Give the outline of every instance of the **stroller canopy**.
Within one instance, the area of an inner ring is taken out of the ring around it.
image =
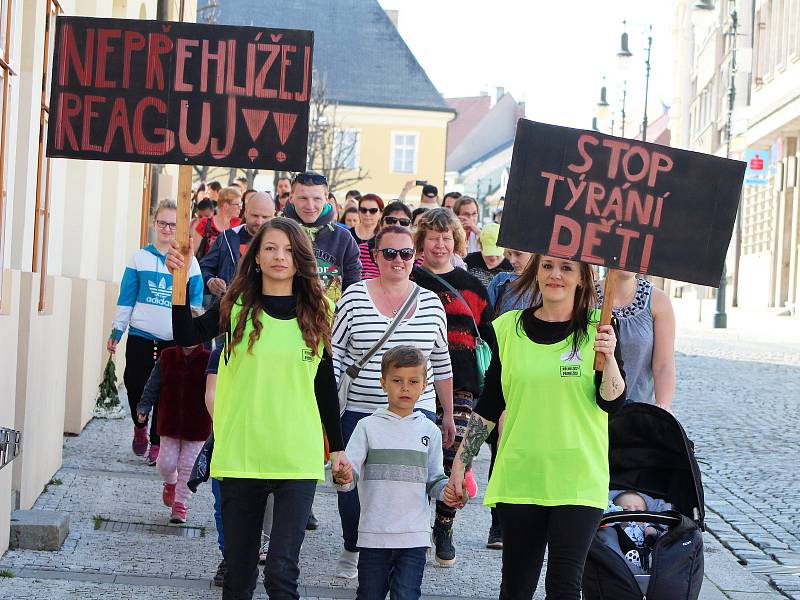
[[[661,498],[673,504],[678,511],[697,522],[702,527],[704,516],[703,492],[700,471],[694,455],[694,446],[677,420],[671,413],[656,406],[642,403],[633,403],[625,406],[609,418],[609,447],[610,489],[633,490],[644,492],[655,498]]]

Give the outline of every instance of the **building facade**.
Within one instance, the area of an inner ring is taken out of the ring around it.
[[[193,1],[171,0],[0,0],[0,188],[0,262],[2,278],[0,293],[0,426],[22,432],[22,452],[0,471],[0,555],[8,547],[10,511],[30,508],[61,463],[63,433],[78,434],[89,420],[107,354],[105,348],[116,303],[119,281],[129,256],[147,240],[150,203],[145,165],[46,158],[42,142],[47,136],[47,108],[55,19],[58,14],[154,20],[159,12],[177,20],[179,4],[185,4],[186,20],[194,20]],[[118,374],[124,367],[124,346],[117,351]],[[173,194],[162,186],[162,198]]]
[[[800,224],[797,173],[800,131],[800,0],[719,0],[705,22],[698,21],[694,1],[680,0],[675,3],[674,34],[676,49],[674,80],[676,96],[671,111],[672,145],[692,150],[744,160],[746,150],[765,150],[769,152],[768,179],[764,185],[744,185],[739,217],[728,257],[728,303],[748,309],[765,309],[795,313],[800,296],[798,266]],[[735,100],[730,122],[730,145],[727,139],[729,97],[734,43],[737,61],[734,79]],[[680,295],[692,288],[673,281],[673,292]],[[732,11],[736,10],[736,37],[732,35]],[[710,290],[694,290],[697,295],[708,297],[715,293]]]
[[[407,181],[425,180],[443,190],[445,175],[445,157],[447,138],[447,124],[456,113],[443,99],[397,30],[398,11],[383,11],[377,0],[334,2],[327,0],[260,0],[256,4],[249,0],[214,0],[218,6],[214,17],[219,24],[240,25],[257,25],[314,30],[313,76],[323,83],[328,108],[324,117],[336,131],[325,160],[342,166],[341,179],[351,179],[361,170],[362,180],[335,187],[337,196],[343,197],[349,187],[363,192],[373,192],[388,200],[397,198]],[[341,143],[349,149],[339,154],[341,161],[331,157]],[[420,197],[418,188],[406,196],[411,203]],[[199,0],[199,11],[204,13],[209,0]],[[318,160],[310,167],[319,168],[322,161]]]

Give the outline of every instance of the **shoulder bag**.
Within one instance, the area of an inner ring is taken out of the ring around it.
[[[479,386],[483,386],[484,377],[492,358],[492,351],[487,342],[481,338],[480,333],[471,308],[461,293],[443,278],[425,268],[420,266],[419,268],[424,272],[434,278],[447,288],[451,292],[456,295],[467,308],[472,319],[476,334],[476,345],[475,352]]]
[[[352,383],[358,376],[361,370],[369,361],[383,346],[388,340],[410,308],[418,296],[420,288],[415,283],[414,288],[396,315],[390,323],[386,331],[380,339],[363,355],[359,361],[348,367],[340,377],[338,392],[340,414],[344,413],[347,403],[349,389]]]

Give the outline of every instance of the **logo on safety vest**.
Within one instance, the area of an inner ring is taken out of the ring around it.
[[[306,362],[311,362],[313,358],[313,354],[310,348],[303,348],[301,351],[302,360]]]
[[[581,365],[577,364],[573,365],[560,365],[560,373],[561,377],[581,377]]]

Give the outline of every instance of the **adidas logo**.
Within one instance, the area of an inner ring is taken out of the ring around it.
[[[153,281],[148,279],[148,287],[152,296],[154,296],[157,298],[166,298],[171,296],[172,292],[172,286],[167,287],[165,278],[163,276],[157,284]],[[146,301],[150,302],[150,298]]]

